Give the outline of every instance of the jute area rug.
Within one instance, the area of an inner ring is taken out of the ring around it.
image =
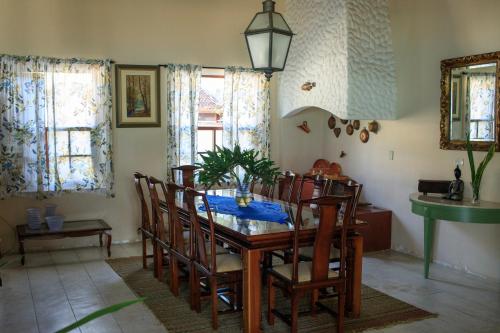
[[[145,304],[165,326],[169,333],[200,332],[211,332],[210,305],[208,301],[202,301],[202,312],[198,314],[190,309],[188,302],[188,292],[187,283],[181,283],[181,294],[178,298],[172,295],[166,283],[160,282],[153,277],[152,269],[143,270],[141,257],[108,259],[107,262],[117,274],[121,276],[128,286],[139,296],[147,298]],[[362,313],[360,318],[345,318],[345,332],[361,332],[368,329],[387,327],[396,324],[407,323],[437,316],[368,287],[363,285],[362,294]],[[315,318],[309,315],[299,317],[299,332],[335,332],[336,324],[336,319],[324,311],[318,314]],[[242,312],[219,315],[219,332],[227,333],[232,332],[241,332],[242,322]],[[262,323],[264,332],[289,332],[289,327],[277,317],[274,326],[267,325],[266,316],[267,303],[265,289],[262,298],[263,319]],[[289,300],[284,298],[281,292],[277,291],[276,296],[276,305],[282,312],[289,313]],[[322,302],[335,309],[335,300]],[[302,305],[303,311],[307,309],[308,296],[306,296]],[[224,305],[220,305],[223,310]]]

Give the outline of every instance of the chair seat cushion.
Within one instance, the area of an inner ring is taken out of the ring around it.
[[[223,254],[217,254],[216,257],[216,261],[217,273],[222,273],[242,270],[242,263],[241,256],[237,254],[227,253]]]
[[[311,278],[312,262],[300,262],[298,265],[298,283],[306,282],[310,282]],[[274,266],[271,271],[290,281],[292,280],[293,264],[284,264],[282,265]],[[338,277],[338,272],[331,270],[329,270],[328,274],[328,278],[333,278]]]
[[[301,256],[313,259],[313,247],[302,247],[304,248],[300,248],[299,251],[300,256]],[[340,258],[340,250],[332,246],[330,252],[330,254],[329,259],[335,259]]]

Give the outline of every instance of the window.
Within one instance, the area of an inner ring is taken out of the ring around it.
[[[224,105],[223,103],[224,97],[224,70],[220,69],[210,69],[204,68],[202,73],[198,119],[198,153],[214,150],[216,145],[222,146],[222,135],[223,125],[222,121]]]
[[[91,72],[83,73],[57,73],[49,74],[47,78],[52,84],[47,87],[48,105],[46,119],[47,139],[46,143],[47,165],[49,169],[50,156],[55,156],[55,162],[52,168],[57,170],[61,185],[63,190],[70,190],[76,187],[87,189],[92,188],[92,183],[84,180],[94,175],[91,146],[91,131],[96,125],[96,120],[92,113],[92,101],[86,100],[86,96],[91,96],[94,89],[94,85]],[[49,139],[53,136],[55,144]]]
[[[0,161],[6,161],[0,167],[0,198],[22,193],[34,193],[38,196],[43,197],[52,192],[69,191],[97,192],[112,196],[113,190],[111,123],[111,98],[110,61],[47,58],[39,57],[23,57],[3,55],[0,59],[0,109],[4,110],[0,132]]]

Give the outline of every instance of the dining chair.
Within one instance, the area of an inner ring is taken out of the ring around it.
[[[145,185],[147,188],[147,176],[144,175],[138,172],[134,172],[134,183],[141,207],[141,222],[140,226],[137,230],[141,233],[142,245],[142,254],[143,268],[146,269],[147,267],[147,258],[153,258],[153,254],[147,255],[147,240],[150,240],[153,246],[154,240],[154,232],[151,221],[149,209],[145,199],[145,198],[143,189]]]
[[[182,165],[180,166],[171,168],[171,181],[185,187],[190,187],[194,188],[195,187],[194,182],[194,172],[199,168],[193,165]],[[182,183],[179,181],[182,180]]]
[[[282,173],[278,178],[278,199],[284,201],[288,203],[292,203],[292,195],[294,191],[295,187],[295,184],[296,174],[291,171],[288,170],[283,172]]]
[[[153,229],[155,230],[153,252],[154,250],[154,263],[155,261],[154,269],[155,275],[159,281],[163,281],[163,265],[168,263],[171,245],[170,227],[164,223],[163,212],[160,207],[160,198],[158,188],[159,187],[165,201],[168,196],[166,187],[164,182],[153,177],[148,177],[148,186],[150,194],[153,217]]]
[[[277,265],[269,269],[268,280],[268,323],[274,326],[275,315],[291,326],[291,332],[295,333],[298,329],[298,307],[300,298],[311,291],[311,314],[315,317],[318,306],[332,313],[334,312],[319,302],[319,291],[334,286],[338,300],[337,314],[337,333],[343,332],[344,325],[346,274],[346,265],[348,213],[341,224],[337,223],[338,204],[347,203],[347,213],[352,209],[352,196],[327,196],[318,198],[299,201],[294,227],[293,256],[292,263]],[[303,206],[311,204],[317,205],[319,212],[319,221],[315,234],[315,238],[313,247],[314,253],[312,261],[300,262],[299,253],[299,242],[301,234]],[[289,296],[291,303],[291,316],[286,316],[275,308],[275,288],[279,288]],[[338,240],[340,253],[340,269],[336,271],[330,268],[329,255],[334,239]]]
[[[232,253],[217,254],[215,232],[215,226],[206,195],[191,188],[185,188],[185,194],[191,223],[193,259],[192,276],[192,292],[194,304],[194,308],[197,312],[201,312],[201,301],[202,295],[201,291],[200,278],[203,277],[207,279],[211,304],[211,310],[212,326],[215,331],[218,327],[218,314],[233,312],[237,310],[241,310],[242,303],[241,299],[242,289],[242,264],[241,255]],[[197,209],[198,204],[203,205],[208,223],[208,227],[202,228]],[[221,298],[230,308],[226,311],[218,311],[218,302],[219,296],[230,296],[230,302],[221,297]],[[219,289],[223,285],[229,288]],[[195,200],[200,197],[202,200]]]

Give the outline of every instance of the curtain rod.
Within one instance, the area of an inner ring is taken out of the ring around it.
[[[204,66],[202,65],[203,68],[210,69],[219,69],[224,70],[225,68],[226,67],[212,66]],[[166,67],[169,65],[167,64],[160,64],[158,66],[162,67]],[[116,61],[112,60],[110,60],[111,65],[112,64],[116,64]]]
[[[208,69],[221,69],[221,70],[225,69],[225,67],[209,66],[204,66],[202,65],[203,68]],[[162,67],[166,67],[169,65],[167,64],[160,64],[158,66]]]

